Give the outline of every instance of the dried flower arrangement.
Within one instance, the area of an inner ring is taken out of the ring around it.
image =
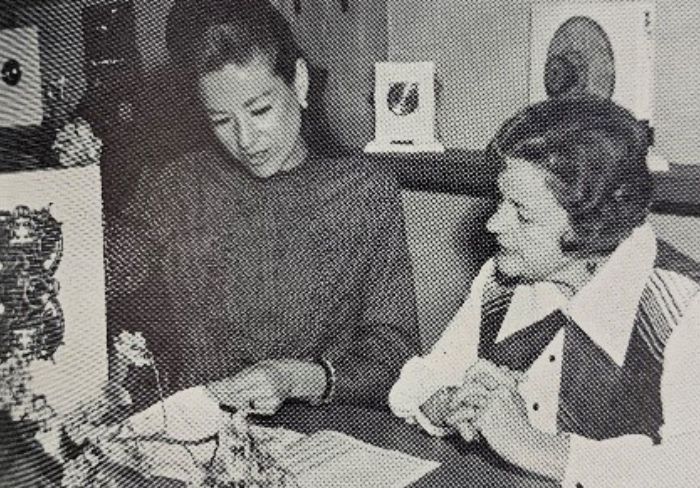
[[[221,413],[219,433],[206,439],[187,441],[168,438],[167,433],[168,418],[164,400],[159,386],[159,401],[163,417],[162,427],[157,433],[146,436],[138,434],[129,420],[123,415],[130,413],[131,399],[127,390],[129,375],[121,373],[131,368],[151,368],[158,379],[157,366],[141,333],[122,332],[114,341],[116,356],[116,371],[104,396],[80,407],[59,422],[48,422],[56,417],[47,405],[37,405],[36,398],[28,390],[31,378],[26,369],[28,362],[19,357],[3,362],[0,371],[4,384],[14,387],[12,394],[0,389],[4,398],[13,394],[12,400],[24,417],[36,422],[43,422],[48,431],[60,432],[60,481],[56,481],[56,463],[50,465],[54,481],[47,481],[41,486],[53,486],[65,488],[117,488],[123,485],[134,486],[135,479],[139,479],[138,486],[148,486],[153,470],[146,452],[148,442],[159,442],[182,446],[190,455],[192,463],[184,467],[189,476],[187,487],[195,488],[297,488],[294,477],[275,460],[276,445],[274,438],[255,433],[248,422],[247,412]],[[199,460],[191,451],[192,446],[215,443],[214,451],[209,460]],[[124,465],[115,465],[109,454],[120,451],[119,459]],[[22,394],[23,402],[18,401],[18,390]]]
[[[92,164],[99,163],[102,151],[103,144],[100,138],[95,135],[89,123],[84,119],[80,117],[75,117],[74,119],[66,123],[62,128],[58,130],[51,149],[56,153],[60,165],[65,167],[78,166],[84,166]]]
[[[219,433],[209,438],[188,442],[168,438],[168,417],[157,364],[141,332],[123,332],[114,338],[110,381],[100,397],[80,406],[68,415],[58,418],[44,396],[33,391],[31,364],[38,360],[51,360],[63,341],[64,321],[58,298],[59,285],[54,276],[62,257],[63,245],[61,226],[51,215],[48,207],[37,212],[21,205],[10,212],[0,212],[0,439],[0,486],[27,486],[81,488],[132,486],[140,479],[146,487],[153,470],[146,452],[146,443],[153,441],[180,445],[191,454],[192,464],[184,468],[190,475],[189,487],[291,488],[296,486],[292,476],[278,465],[272,453],[274,442],[252,432],[245,412],[222,414]],[[135,411],[129,388],[135,370],[150,372],[154,378],[163,421],[159,432],[143,437],[136,432],[129,418]],[[190,452],[191,446],[212,443],[216,446],[212,458],[202,462]],[[115,464],[110,456],[114,449],[120,449],[122,465]]]
[[[237,412],[231,414],[230,418],[222,426],[217,439],[217,448],[201,479],[192,481],[190,485],[194,487],[233,488],[294,488],[298,486],[292,474],[278,463],[274,455],[274,440],[257,437],[251,430],[246,418],[246,412]]]

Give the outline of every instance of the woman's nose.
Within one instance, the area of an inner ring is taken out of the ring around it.
[[[246,151],[254,147],[255,142],[257,138],[257,131],[253,124],[249,122],[244,122],[239,125],[239,146],[245,151]]]
[[[493,215],[488,220],[486,225],[487,231],[493,234],[501,234],[507,230],[506,215],[506,210],[502,204],[497,207],[497,208]]]

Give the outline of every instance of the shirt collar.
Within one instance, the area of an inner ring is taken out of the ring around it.
[[[635,229],[631,235],[621,243],[586,285],[574,295],[563,310],[591,339],[596,345],[602,349],[619,365],[623,365],[637,313],[640,298],[655,262],[657,250],[656,237],[651,225],[647,223]]]

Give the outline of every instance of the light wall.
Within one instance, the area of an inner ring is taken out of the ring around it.
[[[439,109],[439,125],[445,146],[482,149],[501,123],[528,102],[530,10],[533,0],[442,0],[429,2],[422,0],[389,0],[389,60],[434,60],[443,89],[441,105]],[[697,50],[700,43],[700,3],[695,0],[657,0],[656,30],[655,109],[654,113],[658,152],[672,164],[699,164],[700,159],[700,73]],[[552,3],[563,0],[544,0]]]
[[[686,216],[664,215],[652,215],[650,219],[660,237],[666,240],[680,251],[696,260],[700,263],[700,218]]]
[[[352,16],[341,16],[318,0],[312,0],[299,20],[300,26],[296,30],[311,58],[325,64],[338,67],[329,87],[331,99],[349,98],[351,107],[340,111],[343,120],[333,120],[337,126],[350,126],[351,141],[360,146],[371,137],[372,121],[364,97],[372,93],[371,65],[386,50],[390,60],[435,60],[443,91],[438,114],[439,130],[447,147],[479,149],[484,147],[499,125],[528,102],[530,7],[534,0],[389,0],[356,2]],[[700,63],[695,62],[700,41],[700,3],[695,0],[657,0],[655,120],[659,153],[673,164],[700,164],[700,141]],[[105,3],[105,0],[58,0],[47,2],[26,2],[26,6],[18,7],[20,17],[38,25],[44,33],[42,60],[44,84],[62,74],[67,77],[67,111],[80,100],[84,90],[82,32],[79,13],[84,5]],[[167,60],[165,45],[165,19],[174,0],[134,0],[137,42],[145,69],[157,67]],[[292,2],[274,0],[288,10]],[[383,26],[385,22],[389,40],[384,39]],[[355,54],[342,61],[348,50]],[[348,61],[359,54],[360,62]],[[551,3],[565,0],[543,0]]]

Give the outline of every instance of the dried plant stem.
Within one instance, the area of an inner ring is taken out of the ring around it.
[[[152,368],[154,372],[159,399],[160,404],[163,416],[163,433],[167,433],[168,424],[167,411],[165,405],[165,401],[159,371],[157,367],[153,361]]]

